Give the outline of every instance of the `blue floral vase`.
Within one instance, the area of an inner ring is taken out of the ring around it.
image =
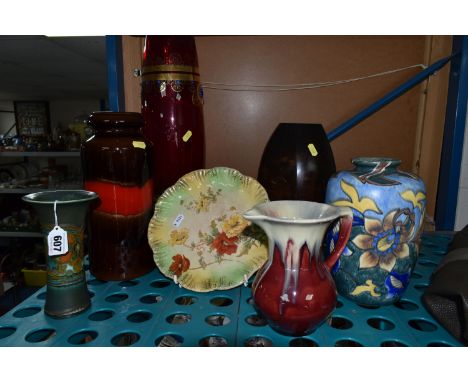
[[[374,306],[391,304],[398,300],[406,289],[419,252],[419,238],[422,229],[426,203],[425,183],[415,175],[397,170],[401,160],[385,158],[361,157],[351,160],[355,166],[354,170],[340,172],[331,177],[327,186],[326,203],[338,206],[347,206],[353,209],[353,225],[351,235],[346,248],[332,272],[338,291],[341,295],[363,305]],[[328,250],[332,250],[339,230],[335,227],[328,232],[325,241]]]

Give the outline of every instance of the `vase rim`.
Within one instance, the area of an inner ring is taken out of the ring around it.
[[[284,125],[301,126],[319,126],[323,128],[323,126],[321,123],[317,123],[299,122],[282,122],[277,125],[279,126]]]
[[[94,112],[88,117],[87,124],[91,126],[96,129],[116,129],[142,127],[143,123],[143,119],[141,113],[133,112],[121,112],[103,111],[98,112]]]
[[[52,205],[57,201],[57,205],[63,205],[91,201],[98,198],[100,196],[96,193],[91,191],[81,190],[50,190],[48,191],[44,191],[28,194],[22,197],[22,200],[29,203],[35,204]]]
[[[401,164],[401,160],[396,158],[388,157],[356,157],[351,160],[352,164],[357,165],[370,165],[374,164],[376,165],[383,162],[389,162],[390,167],[391,166],[396,166],[400,164]]]
[[[243,214],[244,218],[251,221],[261,220],[278,223],[286,223],[296,225],[305,225],[330,222],[344,215],[352,216],[352,210],[347,207],[339,207],[328,204],[301,200],[279,200],[275,201],[269,201],[258,204],[254,207]]]

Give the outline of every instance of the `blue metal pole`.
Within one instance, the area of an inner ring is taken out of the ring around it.
[[[110,111],[124,111],[125,105],[124,105],[123,82],[123,71],[121,41],[121,36],[106,36],[106,52],[107,60],[108,82],[108,99]]]
[[[453,230],[455,221],[458,197],[459,183],[463,149],[468,98],[468,36],[455,36],[453,39],[453,51],[460,51],[461,55],[453,59],[451,66],[446,112],[444,134],[442,150],[439,181],[436,204],[435,221],[437,230]]]
[[[327,136],[328,140],[331,141],[337,138],[368,117],[421,82],[438,70],[440,69],[454,57],[458,52],[450,56],[440,59],[413,77],[409,80],[390,92],[380,99],[345,122],[328,133]]]

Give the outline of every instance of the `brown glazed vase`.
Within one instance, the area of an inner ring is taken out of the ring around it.
[[[334,157],[328,139],[321,124],[280,123],[274,131],[265,148],[262,156],[258,174],[258,180],[266,190],[270,200],[302,200],[324,203],[325,195],[328,179],[336,172]]]
[[[154,172],[153,176],[155,196],[159,196],[182,176],[194,170],[205,168],[205,151],[203,109],[203,96],[198,67],[198,61],[194,36],[146,36],[142,64],[142,86],[141,90],[142,114],[144,121],[143,133],[154,145],[154,153],[153,158]]]
[[[91,213],[90,224],[90,245],[89,252],[90,272],[97,278],[103,280],[126,280],[141,276],[152,270],[155,266],[147,239],[147,230],[153,207],[153,182],[151,176],[151,143],[145,139],[141,133],[143,121],[139,113],[96,112],[89,117],[88,123],[94,130],[95,134],[82,145],[81,151],[85,190],[96,192],[99,196],[98,204]]]

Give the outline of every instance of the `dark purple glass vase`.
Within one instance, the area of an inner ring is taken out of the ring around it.
[[[258,173],[258,181],[263,185],[267,192],[270,200],[305,200],[323,203],[325,199],[325,194],[328,180],[336,171],[335,163],[332,150],[322,125],[318,124],[288,123],[282,123],[275,129],[264,150]]]

